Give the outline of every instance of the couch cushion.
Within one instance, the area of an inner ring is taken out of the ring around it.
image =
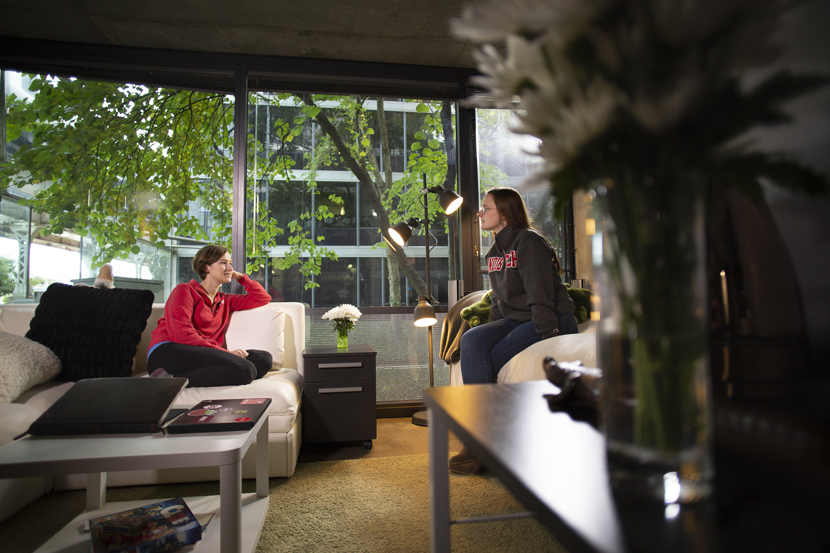
[[[584,367],[596,367],[596,332],[583,332],[576,334],[566,335],[549,338],[536,343],[514,356],[500,371],[498,377],[498,382],[503,384],[533,380],[545,380],[546,376],[543,367],[544,358],[549,356],[560,362],[581,362]]]
[[[33,422],[39,418],[42,413],[34,407],[28,405],[14,404],[0,404],[0,432],[0,446],[10,443],[18,436],[25,433]]]
[[[34,315],[36,304],[14,304],[12,305],[0,305],[0,331],[7,332],[14,335],[23,336],[28,332],[30,326],[30,322]]]
[[[61,359],[62,369],[56,379],[66,381],[76,381],[84,378],[103,377],[128,377],[132,375],[133,357],[151,311],[154,295],[150,290],[122,289],[102,289],[53,283],[44,293],[31,321],[27,337],[48,347]]]
[[[275,368],[283,368],[285,358],[285,313],[275,302],[254,309],[236,312],[232,315],[226,338],[228,349],[252,349],[268,351],[272,356]]]
[[[35,386],[23,393],[14,403],[19,404],[24,404],[34,408],[43,413],[57,401],[70,387],[74,385],[74,382],[61,382],[52,380]]]
[[[39,343],[20,336],[0,331],[0,403],[9,403],[17,399],[22,393],[36,385],[49,380],[56,376],[61,370],[61,363],[57,356],[47,347]]]

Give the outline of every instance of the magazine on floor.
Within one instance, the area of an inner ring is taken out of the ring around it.
[[[139,507],[88,520],[94,553],[148,553],[156,551],[171,551],[198,542],[202,537],[202,524],[192,512],[183,498],[162,500]]]

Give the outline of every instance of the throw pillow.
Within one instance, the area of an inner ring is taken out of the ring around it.
[[[118,288],[112,289],[72,286],[54,282],[44,293],[36,310],[26,337],[36,341],[50,348],[61,359],[62,369],[55,380],[74,381],[86,378],[107,377],[128,377],[132,375],[133,360],[140,338],[152,309],[154,294],[148,290]]]
[[[251,349],[267,351],[272,355],[273,363],[279,368],[283,367],[285,354],[285,315],[283,310],[279,308],[277,303],[270,303],[264,306],[248,310],[234,312],[225,337],[228,349]]]
[[[577,288],[573,288],[566,284],[569,294],[575,305],[574,314],[579,325],[589,320],[592,307],[591,302],[592,291],[588,289]]]
[[[465,308],[461,312],[461,317],[469,323],[470,327],[474,327],[480,324],[484,324],[491,322],[490,307],[491,303],[489,291],[479,302]],[[572,288],[566,284],[569,294],[574,302],[575,306],[574,315],[577,321],[577,324],[581,324],[589,320],[589,315],[591,311],[591,297],[593,293],[590,289]]]
[[[0,332],[0,403],[10,403],[17,399],[22,393],[36,385],[49,380],[56,376],[61,370],[61,363],[57,356],[48,348],[27,338],[4,332]]]
[[[489,290],[479,301],[461,310],[460,316],[467,321],[470,327],[474,327],[479,325],[488,323],[492,321],[491,310],[491,296]]]

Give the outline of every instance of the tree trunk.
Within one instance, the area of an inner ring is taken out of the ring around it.
[[[392,239],[388,232],[390,225],[388,214],[383,205],[380,194],[369,172],[356,160],[332,123],[321,110],[314,118],[331,139],[335,147],[343,158],[347,166],[360,182],[372,206],[378,215],[381,232],[389,244],[393,243]],[[426,284],[424,280],[409,262],[402,248],[387,249],[387,253],[393,256],[406,277],[415,288],[418,294],[426,295]],[[302,99],[307,105],[317,107],[309,95],[303,95]]]
[[[400,270],[398,265],[397,258],[393,255],[387,255],[387,263],[388,273],[387,277],[389,285],[389,305],[397,307],[401,305],[400,274]],[[391,249],[387,244],[387,253]]]
[[[391,161],[391,154],[389,144],[389,135],[385,115],[384,102],[383,98],[377,98],[377,111],[380,140],[383,174],[378,170],[377,178],[379,183],[379,188],[383,194],[387,193],[393,181]],[[387,268],[387,275],[389,290],[389,306],[401,306],[400,274],[400,269],[396,259],[391,252],[392,248],[386,244],[387,254],[386,258]],[[374,155],[374,151],[370,148],[369,152],[371,160],[376,168],[380,168]]]

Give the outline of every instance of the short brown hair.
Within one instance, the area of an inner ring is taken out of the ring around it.
[[[519,192],[512,188],[508,187],[498,187],[489,190],[485,193],[492,196],[496,208],[500,216],[504,218],[506,225],[512,228],[533,228],[533,221],[527,210],[525,203]]]
[[[197,273],[200,279],[204,280],[207,274],[207,266],[216,262],[229,252],[227,247],[219,245],[207,245],[200,249],[193,258],[191,264],[193,271]]]

